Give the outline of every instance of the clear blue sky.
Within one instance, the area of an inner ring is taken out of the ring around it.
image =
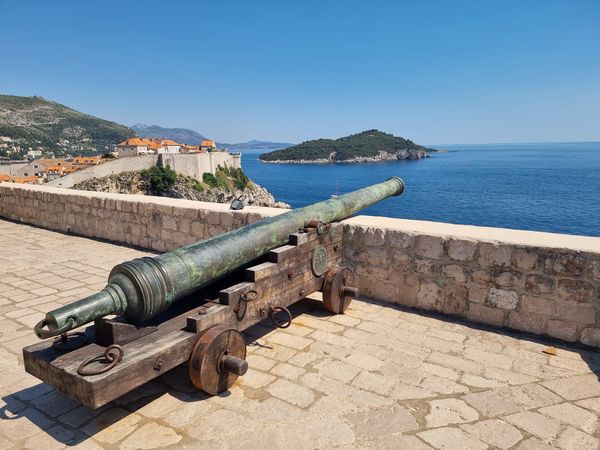
[[[97,116],[130,125],[138,122],[193,129],[225,143],[256,139],[296,142],[319,137],[337,137],[375,127],[425,144],[589,140],[600,140],[600,1],[553,0],[499,1],[282,1],[52,1],[0,0],[0,92],[19,95],[40,95]]]

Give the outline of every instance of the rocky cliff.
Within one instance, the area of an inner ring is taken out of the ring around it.
[[[218,203],[230,203],[238,197],[243,196],[245,205],[285,208],[291,208],[288,204],[276,201],[271,193],[259,185],[250,181],[243,189],[227,185],[212,187],[191,177],[178,175],[172,185],[167,189],[158,193],[153,189],[150,181],[142,175],[142,172],[131,171],[112,175],[106,177],[90,179],[75,185],[72,189],[127,194],[152,195]]]

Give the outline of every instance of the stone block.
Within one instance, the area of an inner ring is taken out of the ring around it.
[[[385,230],[380,228],[368,228],[365,232],[363,236],[363,242],[366,247],[380,247],[384,246],[385,240]]]
[[[392,267],[396,270],[403,272],[412,272],[413,261],[411,256],[405,253],[398,249],[392,248],[391,247],[386,250],[387,255],[387,259]]]
[[[535,249],[516,249],[514,252],[514,267],[519,269],[530,270],[536,270],[539,256]]]
[[[551,319],[547,321],[547,326],[546,333],[550,336],[559,339],[571,342],[575,342],[577,339],[577,323],[561,320]]]
[[[594,288],[592,284],[580,280],[566,279],[559,279],[557,293],[560,298],[575,303],[591,303],[594,296]]]
[[[600,257],[594,256],[590,256],[590,259],[587,265],[586,265],[584,274],[586,278],[593,282],[600,283]]]
[[[385,247],[399,248],[404,249],[412,247],[414,244],[414,236],[409,234],[397,231],[392,230],[388,230],[385,234]]]
[[[479,269],[475,269],[471,274],[471,281],[478,284],[487,284],[491,282],[492,277],[487,271]]]
[[[487,296],[487,289],[482,286],[475,285],[469,287],[468,292],[468,297],[469,303],[485,304],[485,300]]]
[[[415,239],[413,250],[416,256],[432,259],[438,259],[442,257],[444,251],[443,246],[443,240],[441,237],[425,235],[418,235]]]
[[[572,251],[574,252],[563,253],[551,252],[548,253],[544,262],[544,271],[548,274],[554,276],[581,277],[585,269],[586,265],[585,257],[579,252]]]
[[[413,270],[417,273],[425,275],[436,275],[439,271],[439,265],[436,261],[432,260],[419,258],[415,258],[413,262]]]
[[[417,296],[416,306],[420,308],[431,310],[440,310],[440,305],[442,297],[442,290],[435,282],[429,281],[422,281]]]
[[[442,273],[445,277],[450,278],[460,283],[465,283],[467,279],[464,268],[460,266],[455,264],[450,265],[442,266]]]
[[[434,429],[418,433],[419,437],[436,448],[441,449],[484,450],[488,448],[487,444],[457,428],[445,427]]]
[[[524,278],[522,274],[518,272],[505,271],[498,274],[494,277],[494,281],[498,286],[505,287],[519,288],[523,286]]]
[[[463,285],[455,283],[447,283],[442,290],[443,298],[443,302],[441,305],[441,311],[447,314],[462,314],[466,308],[468,292],[466,287]]]
[[[590,305],[582,305],[574,304],[564,301],[557,301],[557,316],[563,320],[572,321],[582,325],[587,325],[596,323],[596,316],[597,312],[596,308]]]
[[[580,342],[586,345],[596,347],[600,347],[600,328],[588,327],[581,331],[580,338]]]
[[[490,307],[478,304],[470,304],[469,308],[466,312],[466,318],[472,321],[497,326],[503,326],[508,311],[502,309]]]
[[[461,428],[470,434],[495,447],[502,449],[507,449],[512,447],[520,441],[523,437],[521,433],[518,429],[511,425],[498,419],[492,419],[490,420],[483,420],[473,424],[465,425],[461,425]]]
[[[513,310],[517,307],[519,298],[518,299],[518,294],[514,291],[494,288],[490,288],[488,295],[486,299],[486,304],[490,306],[504,309]]]
[[[507,325],[511,328],[536,334],[543,334],[546,329],[546,323],[548,317],[532,313],[523,313],[515,311],[509,313]]]
[[[390,280],[392,285],[397,287],[397,303],[407,306],[414,306],[420,286],[420,280],[415,274],[400,274],[396,276],[390,273]]]
[[[553,292],[556,284],[553,278],[541,275],[527,275],[525,279],[525,289],[529,292],[536,294],[548,294]]]
[[[433,400],[429,402],[430,410],[429,414],[425,417],[426,421],[427,427],[431,428],[455,424],[470,422],[479,419],[479,415],[477,411],[466,404],[463,400],[449,398],[447,399]]]
[[[479,264],[485,267],[510,267],[511,261],[512,247],[508,245],[499,245],[488,243],[481,243],[479,250],[479,256],[478,260]]]
[[[450,258],[456,261],[472,261],[475,255],[477,248],[477,242],[473,241],[450,239],[448,242],[448,246],[447,250]]]
[[[538,297],[525,295],[521,298],[520,305],[520,312],[528,312],[550,316],[555,316],[557,308],[556,303],[552,300],[546,297]]]

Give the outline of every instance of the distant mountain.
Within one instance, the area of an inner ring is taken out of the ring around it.
[[[255,140],[251,140],[243,143],[232,144],[224,143],[220,143],[217,145],[221,148],[229,149],[227,150],[232,151],[240,152],[252,150],[267,151],[267,152],[275,150],[281,149],[295,145],[291,143],[280,143],[267,141]]]
[[[261,160],[267,162],[294,163],[325,163],[348,162],[364,162],[405,159],[419,159],[427,157],[428,152],[437,151],[414,143],[410,140],[376,130],[369,130],[337,139],[320,139],[308,141],[283,149],[260,155]]]
[[[37,96],[29,97],[6,95],[0,95],[0,136],[10,138],[10,145],[5,145],[0,151],[0,156],[8,156],[15,157],[19,155],[24,155],[29,147],[53,153],[57,156],[62,156],[68,154],[79,154],[86,155],[106,152],[112,145],[135,135],[134,131],[128,127],[83,113],[58,103]]]
[[[199,145],[202,141],[207,139],[206,137],[195,131],[183,128],[166,128],[155,125],[146,125],[138,123],[131,127],[137,134],[139,136],[145,138],[161,138],[170,139],[176,142],[192,145]]]
[[[198,145],[204,140],[209,139],[201,134],[193,130],[182,128],[166,128],[155,125],[150,126],[138,123],[131,127],[140,137],[147,138],[162,138],[171,139],[179,143],[184,143],[192,145]],[[242,143],[236,143],[232,144],[226,143],[217,143],[218,148],[236,152],[254,150],[270,151],[285,148],[294,144],[288,143],[280,143],[258,140],[252,140]]]

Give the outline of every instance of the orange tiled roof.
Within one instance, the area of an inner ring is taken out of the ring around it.
[[[163,146],[170,145],[181,145],[176,142],[172,140],[168,139],[151,139],[135,137],[122,142],[117,145],[118,147],[133,146],[145,146],[152,149],[157,149]]]
[[[88,157],[75,157],[72,162],[73,164],[86,165],[92,165],[97,164],[99,163],[101,158],[98,156],[92,156]]]
[[[47,172],[54,171],[60,171],[64,169],[64,166],[61,166],[55,165],[53,166],[48,166],[46,169]]]
[[[18,177],[13,179],[13,182],[18,183],[36,183],[38,182],[38,178],[35,176],[28,176],[26,177]]]
[[[77,167],[65,167],[63,172],[66,173],[71,173],[78,170],[80,169]]]
[[[12,176],[10,175],[0,174],[0,182],[4,181],[9,182],[12,180]]]
[[[133,137],[133,138],[128,139],[116,145],[119,146],[148,146],[148,144],[152,142],[150,139],[141,138],[137,137]]]
[[[212,140],[203,140],[201,144],[202,147],[214,147],[216,146],[214,141]]]
[[[168,139],[163,139],[159,141],[164,145],[180,145],[180,144],[172,140]]]

